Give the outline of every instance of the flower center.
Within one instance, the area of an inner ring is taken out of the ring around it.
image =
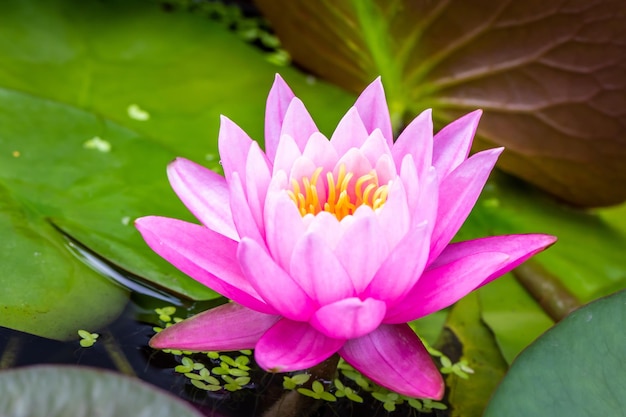
[[[299,183],[295,178],[291,180],[292,190],[287,190],[288,194],[297,207],[303,217],[307,214],[315,215],[323,211],[333,214],[339,220],[354,213],[361,205],[366,205],[375,210],[383,206],[387,199],[388,193],[388,185],[380,185],[376,171],[372,171],[355,179],[353,172],[346,172],[345,165],[340,165],[336,178],[332,172],[327,172],[325,178],[321,176],[322,168],[317,168],[310,178],[304,176]]]

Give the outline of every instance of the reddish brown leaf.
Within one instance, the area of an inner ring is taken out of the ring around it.
[[[626,84],[626,3],[622,0],[531,0],[527,1],[459,0],[322,0],[314,2],[303,0],[255,0],[272,23],[294,60],[311,71],[356,93],[378,75],[382,75],[397,127],[426,107],[434,107],[439,127],[476,107],[485,111],[475,149],[501,145],[508,147],[500,162],[500,167],[543,188],[570,203],[586,206],[608,205],[626,200]]]

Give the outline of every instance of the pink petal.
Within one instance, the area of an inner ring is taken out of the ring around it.
[[[352,148],[360,148],[368,137],[369,133],[365,127],[357,109],[353,107],[351,107],[341,120],[331,137],[330,142],[336,150],[339,156],[345,153]]]
[[[405,296],[415,284],[421,275],[428,259],[429,247],[429,229],[428,224],[424,222],[411,230],[389,254],[375,274],[371,282],[361,296],[366,297],[373,297],[392,305]]]
[[[382,227],[390,249],[394,248],[409,230],[411,223],[411,218],[408,207],[407,196],[401,181],[395,181],[390,184],[387,200],[381,208],[375,211],[378,216],[379,222]]]
[[[255,359],[262,368],[271,372],[287,372],[306,369],[322,362],[334,354],[343,345],[344,341],[326,337],[308,324],[303,322],[297,322],[286,319],[282,319],[267,331],[261,338],[255,348]]]
[[[220,121],[220,126],[218,142],[218,147],[222,165],[226,179],[229,183],[231,177],[234,172],[238,172],[242,175],[245,175],[247,158],[248,152],[253,142],[247,134],[237,125],[225,116],[221,116]]]
[[[390,249],[385,238],[381,239],[384,233],[373,211],[367,206],[360,206],[352,217],[352,222],[346,227],[342,237],[335,248],[334,252],[350,277],[357,294],[361,293],[368,285],[376,272],[389,253]]]
[[[541,234],[523,234],[519,235],[508,235],[489,237],[449,244],[438,258],[429,266],[429,269],[434,269],[462,258],[476,253],[487,252],[499,252],[506,253],[510,257],[509,262],[502,267],[485,278],[480,286],[484,285],[494,279],[510,271],[531,257],[547,248],[556,242],[557,238],[553,236]]]
[[[283,269],[289,270],[293,249],[296,243],[305,232],[305,226],[294,202],[283,192],[269,194],[266,203],[265,216],[266,238],[267,245],[273,257]]]
[[[245,172],[246,194],[249,207],[258,229],[262,236],[264,233],[263,210],[267,191],[271,178],[270,170],[265,156],[258,145],[255,141],[249,149]]]
[[[436,258],[455,235],[473,208],[503,148],[496,148],[477,153],[462,164],[440,183],[437,222],[434,227],[431,245],[431,261]]]
[[[362,152],[356,148],[351,148],[339,158],[333,171],[335,179],[337,178],[340,166],[344,165],[347,173],[353,173],[354,176],[350,183],[350,189],[358,177],[367,174],[369,174],[372,169],[372,165]]]
[[[440,130],[434,138],[433,145],[433,164],[437,169],[439,180],[441,181],[467,158],[482,112],[481,110],[476,110],[454,121]]]
[[[396,323],[410,321],[445,307],[459,299],[472,290],[485,284],[509,271],[540,251],[545,249],[556,241],[555,237],[547,235],[535,234],[527,235],[512,235],[491,237],[450,244],[430,266],[400,305],[389,308],[385,322],[392,322]]]
[[[281,170],[287,173],[289,173],[295,160],[299,158],[302,154],[295,140],[289,135],[281,135],[280,139],[273,163],[272,171],[274,175]]]
[[[431,234],[438,221],[439,191],[439,186],[437,177],[437,173],[434,167],[430,167],[419,181],[419,186],[415,196],[410,195],[407,190],[407,198],[413,198],[417,197],[417,201],[408,204],[415,204],[412,214],[412,226],[425,221],[429,223],[429,234]]]
[[[313,217],[306,230],[310,233],[314,234],[322,239],[330,249],[334,251],[338,244],[344,234],[344,229],[339,221],[335,216],[336,215],[323,211]]]
[[[256,291],[243,276],[236,257],[238,243],[205,227],[175,219],[153,216],[136,219],[135,225],[149,246],[158,254],[184,273],[217,292],[251,309],[270,314],[276,314],[275,310],[263,302]]]
[[[379,160],[384,156],[391,156],[391,151],[388,145],[386,140],[379,129],[375,129],[369,136],[361,146],[360,149],[361,151],[370,162],[372,166],[376,166]]]
[[[240,242],[237,255],[245,277],[261,296],[265,302],[273,307],[282,315],[293,320],[306,321],[311,317],[317,306],[302,289],[284,270],[279,267],[261,246],[253,240],[245,238]]]
[[[276,74],[275,79],[267,99],[265,117],[265,145],[266,153],[270,160],[274,160],[280,138],[283,121],[290,103],[295,96],[292,91],[279,74]]]
[[[309,232],[304,234],[294,247],[290,267],[291,275],[299,284],[320,306],[337,301],[341,299],[351,297],[355,295],[351,279],[333,252],[325,243],[323,239]]]
[[[303,156],[298,158],[294,161],[290,171],[289,176],[290,180],[296,180],[300,184],[302,184],[302,178],[310,178],[316,169],[319,168],[308,158]]]
[[[168,177],[172,186],[185,205],[204,225],[218,233],[235,240],[239,239],[232,217],[229,200],[229,191],[224,177],[210,170],[184,158],[178,158],[168,166]]]
[[[386,100],[383,85],[379,76],[364,90],[358,98],[354,106],[356,107],[368,133],[372,133],[376,128],[380,129],[383,135],[387,140],[389,147],[393,145],[393,136],[390,116],[388,106]]]
[[[357,339],[348,340],[343,347],[339,350],[339,354],[353,367],[378,384],[401,394],[413,397],[437,399],[442,399],[444,392],[444,382],[442,377],[419,338],[405,323],[398,325],[382,325],[375,331]]]
[[[150,346],[159,349],[176,349],[198,351],[225,351],[247,349],[253,348],[264,333],[278,321],[280,317],[275,315],[269,315],[252,310],[235,303],[228,303],[223,305],[203,312],[165,329],[155,335],[150,341]]]
[[[310,322],[313,327],[325,335],[335,339],[348,339],[357,338],[367,334],[375,330],[381,323],[385,315],[386,310],[386,306],[384,302],[371,298],[362,299],[356,297],[341,300],[321,307],[313,316]]]
[[[303,151],[307,142],[312,134],[319,131],[309,113],[300,99],[296,98],[293,98],[286,111],[281,130],[281,136],[286,134],[292,137],[295,141],[300,151]]]
[[[424,111],[411,122],[398,137],[391,150],[396,166],[401,166],[403,160],[406,155],[411,155],[415,164],[418,175],[422,176],[425,171],[432,165],[433,139],[433,132],[432,111],[429,109]]]
[[[385,154],[380,157],[376,163],[374,168],[378,176],[379,184],[387,184],[396,179],[398,175],[397,168],[391,156]]]
[[[323,167],[325,171],[332,171],[339,157],[334,147],[324,135],[320,133],[314,133],[307,143],[303,152],[303,156],[309,159],[318,167]]]
[[[230,190],[231,210],[236,228],[238,233],[241,238],[246,237],[252,238],[259,242],[263,242],[263,235],[256,222],[255,217],[251,211],[243,187],[243,185],[238,172],[234,172],[229,183]]]
[[[478,287],[488,277],[511,261],[510,256],[505,253],[495,251],[472,254],[436,268],[425,271],[407,295],[400,303],[390,307],[387,316],[384,321],[388,323],[402,323],[411,321],[447,307],[451,305]]]

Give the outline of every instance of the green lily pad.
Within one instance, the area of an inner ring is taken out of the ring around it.
[[[452,308],[446,322],[446,330],[443,334],[440,349],[452,359],[457,360],[457,356],[467,361],[468,366],[475,372],[467,378],[463,378],[454,373],[447,374],[446,383],[448,390],[447,397],[451,407],[450,417],[480,417],[485,407],[489,397],[506,371],[507,365],[500,352],[499,348],[491,336],[489,328],[481,321],[478,293],[471,293],[455,304]]]
[[[34,366],[0,372],[0,390],[3,394],[0,403],[0,415],[15,417],[77,417],[100,416],[201,417],[202,415],[184,402],[157,388],[135,379],[108,371],[65,366]]]
[[[503,356],[509,365],[521,351],[552,326],[554,322],[546,313],[515,279],[513,275],[509,274],[496,280],[478,291],[481,310],[481,318],[492,332]]]
[[[540,338],[519,356],[496,391],[485,413],[485,417],[516,417],[542,415],[559,415],[575,417],[592,416],[623,416],[626,409],[626,361],[626,333],[623,326],[626,321],[626,290],[616,294],[594,302],[574,312]]]
[[[220,24],[187,13],[167,13],[154,3],[139,1],[76,2],[71,0],[28,2],[9,0],[0,5],[0,186],[0,226],[2,231],[0,289],[0,325],[50,338],[65,339],[74,337],[78,328],[98,329],[119,313],[126,299],[126,292],[94,272],[70,249],[64,233],[113,266],[190,299],[211,299],[218,295],[181,273],[150,251],[132,225],[136,217],[153,214],[194,220],[170,189],[164,169],[175,156],[185,156],[220,171],[217,141],[219,114],[225,113],[256,137],[262,139],[265,98],[278,68],[267,62],[263,53],[244,43]],[[322,129],[329,132],[354,97],[290,69],[284,69],[284,77],[307,102]]]
[[[626,33],[623,29],[626,19],[622,0],[590,2],[581,7],[565,2],[539,6],[532,2],[506,2],[480,1],[350,0],[315,2],[304,0],[256,0],[258,5],[273,25],[285,47],[299,64],[354,92],[358,92],[374,78],[381,75],[398,126],[429,106],[440,127],[460,115],[481,107],[485,112],[475,144],[476,149],[501,145],[508,149],[499,162],[500,167],[576,205],[595,206],[615,204],[626,200],[626,167],[625,112],[619,110],[626,104],[626,84],[622,82],[626,63]]]

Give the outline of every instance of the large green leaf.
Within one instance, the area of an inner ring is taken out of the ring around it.
[[[366,0],[317,1],[297,0],[254,0],[275,27],[285,47],[299,64],[355,92],[359,91],[376,76],[382,75],[397,123],[431,106],[440,125],[476,108],[485,109],[475,148],[504,144],[508,150],[499,161],[502,168],[543,188],[572,203],[593,206],[614,204],[626,200],[626,166],[622,163],[626,155],[626,47],[626,11],[622,0],[591,0],[578,4],[565,1],[494,1]]]
[[[626,290],[577,310],[539,339],[518,357],[494,395],[485,413],[485,417],[520,417],[544,415],[558,415],[575,417],[592,416],[626,416],[626,361],[626,333],[623,326],[626,321]]]
[[[132,225],[136,217],[153,214],[192,219],[168,185],[164,167],[179,154],[219,170],[217,140],[219,113],[225,113],[258,139],[262,139],[265,98],[277,69],[257,51],[214,22],[184,13],[166,13],[155,4],[138,1],[80,1],[64,0],[23,2],[14,0],[0,4],[0,178],[2,243],[0,285],[0,325],[52,338],[74,338],[77,328],[97,329],[118,313],[125,301],[124,292],[87,268],[82,261],[68,250],[68,243],[57,228],[114,265],[184,296],[199,299],[215,298],[215,293],[189,279],[150,251]],[[316,82],[291,69],[281,71],[294,89],[306,100],[322,129],[328,132],[354,98],[340,90]]]
[[[2,397],[0,404],[0,415],[14,417],[90,417],[94,416],[191,417],[202,417],[191,406],[161,390],[133,378],[102,370],[64,366],[35,366],[0,372],[0,390]]]

